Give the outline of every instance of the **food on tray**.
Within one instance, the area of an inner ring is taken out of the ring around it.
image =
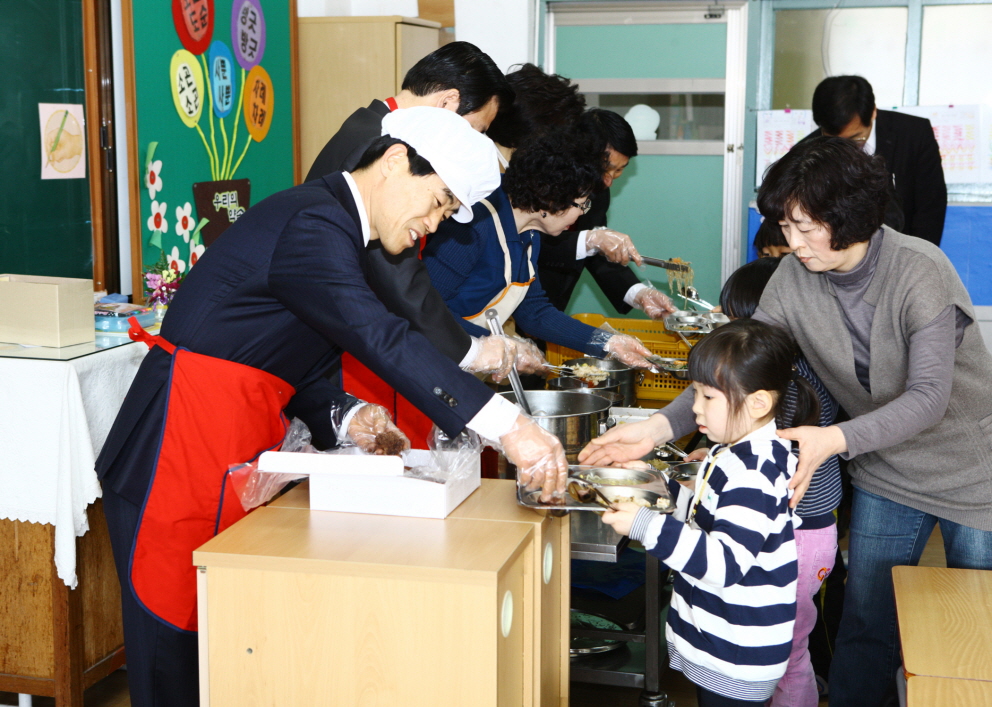
[[[656,470],[661,471],[665,471],[669,469],[670,465],[666,462],[659,459],[650,459],[647,463]]]
[[[664,510],[669,508],[671,504],[668,498],[661,497],[653,504],[643,498],[630,496],[625,497],[621,496],[616,496],[611,499],[614,503],[633,503],[639,506],[656,510]]]
[[[627,486],[638,485],[644,482],[637,479],[631,478],[605,478],[593,473],[587,474],[582,477],[587,482],[604,486]]]
[[[375,444],[378,451],[385,455],[401,455],[405,447],[405,442],[402,436],[393,431],[385,431],[377,434],[375,438]]]
[[[609,376],[609,371],[597,367],[589,364],[579,364],[572,367],[573,376],[587,382],[597,384],[606,380]]]

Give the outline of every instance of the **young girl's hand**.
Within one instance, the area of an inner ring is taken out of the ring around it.
[[[602,519],[604,523],[611,526],[618,533],[622,535],[629,535],[634,518],[642,507],[634,503],[628,502],[616,504],[620,511],[607,511],[603,514]]]

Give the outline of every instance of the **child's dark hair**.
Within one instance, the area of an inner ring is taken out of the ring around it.
[[[819,413],[819,402],[815,391],[805,379],[795,374],[793,365],[797,352],[796,344],[787,331],[753,319],[739,319],[723,326],[707,336],[692,348],[688,357],[689,375],[693,381],[719,390],[727,397],[729,409],[728,421],[733,425],[742,419],[746,397],[759,390],[767,390],[775,395],[774,412],[777,416],[790,382],[795,382],[797,389],[797,403],[795,416],[784,426],[794,426],[816,424]]]
[[[777,222],[770,219],[764,219],[755,234],[753,245],[755,249],[760,255],[763,248],[772,247],[779,247],[788,248],[788,243],[783,233],[781,227]]]
[[[782,259],[768,257],[752,261],[742,266],[732,273],[722,288],[719,301],[722,312],[732,319],[741,319],[750,318],[758,307],[763,292]]]

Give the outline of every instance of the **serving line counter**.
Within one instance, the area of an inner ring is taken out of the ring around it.
[[[558,517],[519,506],[513,480],[483,479],[480,487],[444,520],[435,520],[310,511],[309,482],[302,483],[198,549],[193,559],[200,569],[201,702],[215,705],[248,705],[311,699],[318,694],[327,705],[353,705],[355,685],[338,685],[333,676],[356,674],[371,690],[407,704],[514,705],[568,706],[569,680],[578,678],[569,665],[570,559],[575,558],[614,562],[628,542],[589,512]],[[462,647],[463,635],[447,636],[449,610],[481,623],[474,635],[478,644],[500,647],[513,636],[502,637],[493,618],[493,594],[510,566],[502,559],[523,552],[523,595],[513,600],[514,614],[523,617],[521,655]],[[581,670],[582,681],[645,688],[645,695],[659,696],[658,705],[667,703],[658,687],[660,672],[659,572],[648,562],[646,630],[607,637],[643,643],[641,672]],[[476,596],[463,572],[480,572],[487,589],[466,605],[458,593]],[[320,653],[320,664],[344,667],[312,673],[307,667],[314,658],[297,659],[299,651]],[[376,667],[354,666],[355,650],[364,650]],[[394,606],[377,606],[398,592],[397,603],[410,606],[411,616]],[[411,669],[412,662],[420,678],[413,682],[398,679]],[[516,663],[522,655],[519,690],[513,682]],[[499,677],[499,690],[486,687],[495,670]],[[240,586],[236,609],[230,605],[233,586]],[[261,657],[253,641],[272,645]],[[508,547],[483,545],[480,540],[507,542]],[[372,589],[377,577],[392,589]],[[311,623],[304,620],[310,609],[317,613]]]
[[[101,490],[93,465],[147,348],[120,336],[99,336],[97,342],[60,348],[26,347],[0,343],[0,691],[55,697],[57,707],[83,705],[83,690],[124,664],[119,587],[100,501]]]

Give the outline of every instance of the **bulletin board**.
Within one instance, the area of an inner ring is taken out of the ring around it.
[[[125,0],[125,27],[130,20],[130,45],[124,48],[128,66],[130,180],[135,301],[141,294],[144,269],[163,261],[184,276],[214,240],[252,204],[293,185],[296,172],[295,20],[296,0]]]
[[[83,9],[81,0],[38,0],[30,3],[4,3],[0,12],[0,57],[5,70],[5,80],[0,83],[0,258],[0,272],[92,279],[94,263],[90,186],[83,161],[83,178],[61,179],[42,179],[42,127],[39,123],[39,104],[84,104],[84,56]]]

